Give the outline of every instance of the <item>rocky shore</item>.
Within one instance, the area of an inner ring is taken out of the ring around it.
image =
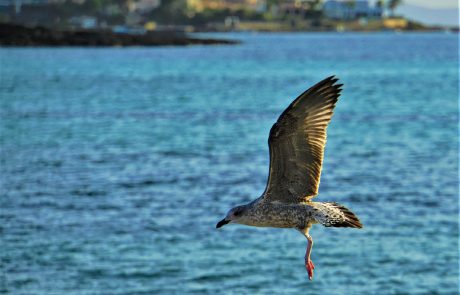
[[[28,27],[12,24],[0,24],[0,46],[156,46],[165,45],[178,46],[191,45],[232,44],[239,43],[231,40],[193,38],[182,32],[168,31],[150,31],[144,34],[115,33],[109,30],[85,30],[65,31],[53,30],[42,27]]]

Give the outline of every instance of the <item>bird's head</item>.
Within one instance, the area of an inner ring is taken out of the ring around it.
[[[219,228],[229,223],[244,223],[244,220],[248,211],[248,210],[247,206],[238,206],[233,208],[227,213],[226,217],[217,223],[216,228]]]

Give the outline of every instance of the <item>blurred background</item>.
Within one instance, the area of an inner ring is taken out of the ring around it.
[[[458,4],[456,0],[429,1],[424,0],[306,0],[160,0],[0,0],[0,21],[31,26],[42,26],[60,29],[105,29],[120,33],[143,33],[156,30],[197,31],[218,31],[241,30],[276,31],[300,30],[329,31],[357,30],[364,31],[389,30],[411,30],[458,29]]]
[[[457,1],[225,1],[125,1],[121,0],[35,1],[2,1],[0,7],[0,269],[0,292],[8,294],[452,294],[459,293],[458,72],[459,62]],[[258,198],[265,188],[269,161],[267,139],[271,125],[295,97],[315,83],[330,75],[337,75],[345,87],[328,130],[328,138],[318,201],[336,201],[352,209],[365,225],[362,230],[315,226],[311,232],[315,243],[311,257],[316,266],[314,280],[310,282],[304,267],[305,238],[294,230],[246,227],[233,225],[216,230],[215,225],[231,207]]]

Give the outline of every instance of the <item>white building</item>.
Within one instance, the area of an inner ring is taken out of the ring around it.
[[[353,2],[349,2],[334,0],[329,0],[324,3],[323,8],[323,12],[326,17],[333,19],[345,20],[349,20],[361,18],[381,18],[383,13],[383,9],[379,7],[375,6],[371,6],[367,0],[358,0]]]

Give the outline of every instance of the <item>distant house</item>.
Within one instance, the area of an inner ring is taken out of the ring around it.
[[[98,22],[97,18],[90,16],[76,16],[78,17],[73,17],[69,19],[69,23],[77,27],[87,29],[92,29],[97,27],[98,26]]]
[[[383,22],[384,27],[388,29],[403,29],[407,28],[408,24],[408,23],[407,19],[401,18],[385,18]]]
[[[160,6],[161,2],[160,0],[139,0],[135,1],[129,1],[128,4],[128,8],[129,12],[134,12],[144,14],[142,13],[147,13],[154,9],[155,9]]]
[[[227,29],[233,29],[237,28],[240,22],[239,18],[236,16],[229,16],[225,18],[224,24]]]
[[[324,3],[323,8],[323,14],[327,17],[332,19],[343,20],[351,20],[361,18],[381,18],[383,14],[383,8],[376,6],[370,6],[368,0],[346,1],[329,0]]]
[[[190,9],[197,11],[202,11],[206,9],[225,9],[234,10],[247,9],[254,10],[260,12],[266,11],[267,5],[265,0],[187,0],[187,4]]]

